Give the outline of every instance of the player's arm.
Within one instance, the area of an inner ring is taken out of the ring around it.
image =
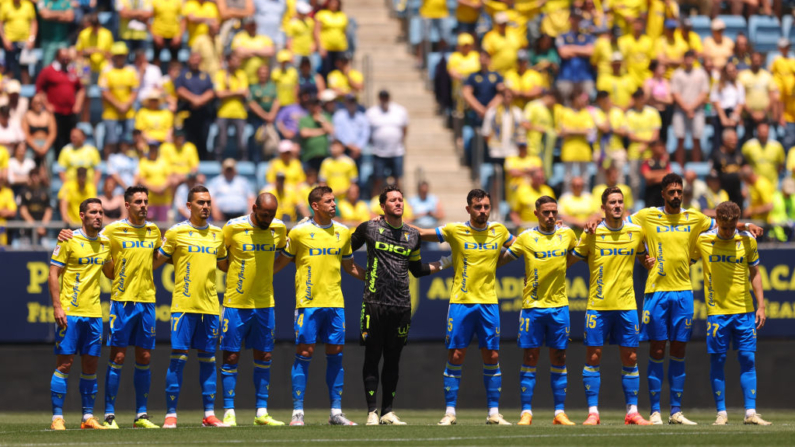
[[[153,257],[153,270],[157,269],[167,262],[171,261],[171,256],[167,255],[164,251],[163,253],[162,248],[154,252]]]
[[[750,223],[746,223],[738,222],[736,228],[737,230],[742,231],[747,231],[751,233],[756,238],[760,237],[764,234],[764,230],[760,227],[754,224]]]
[[[766,319],[764,298],[761,275],[759,273],[759,266],[758,265],[749,266],[751,284],[757,303],[757,308],[755,321],[757,325],[757,329],[760,329],[764,326]]]
[[[48,280],[48,286],[53,305],[54,317],[56,324],[61,328],[65,328],[67,325],[67,319],[60,302],[60,277],[63,272],[64,267],[52,264],[50,268]]]
[[[342,259],[341,263],[343,268],[347,273],[356,278],[362,281],[366,280],[365,279],[365,273],[363,268],[357,264],[355,262],[352,256],[347,259]]]
[[[363,222],[358,225],[353,233],[351,233],[351,247],[352,251],[355,251],[362,247],[366,242],[366,238],[367,228],[368,222]]]
[[[113,280],[114,278],[114,262],[112,258],[108,258],[108,259],[103,266],[103,274],[109,279]]]
[[[292,256],[283,249],[279,254],[274,261],[273,273],[276,274],[288,264],[294,261],[294,256]]]
[[[509,249],[502,251],[502,252],[499,258],[497,265],[498,268],[511,262],[519,258]]]
[[[443,264],[442,260],[434,262],[428,263],[423,263],[419,261],[409,261],[408,267],[411,274],[416,278],[427,276],[432,274],[437,273],[445,268]]]
[[[584,233],[581,238],[577,245],[574,249],[569,251],[567,255],[567,269],[579,261],[588,259],[590,246],[590,242],[594,237],[594,233]]]
[[[226,273],[228,273],[229,265],[229,261],[228,257],[224,259],[217,261],[217,268]]]

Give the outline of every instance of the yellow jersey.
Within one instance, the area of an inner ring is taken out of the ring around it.
[[[147,222],[140,226],[136,226],[126,219],[111,223],[106,226],[100,234],[109,240],[111,257],[114,262],[114,276],[111,291],[111,299],[115,301],[128,302],[156,303],[155,288],[153,278],[153,256],[156,250],[160,248],[162,244],[161,232],[155,224]]]
[[[269,184],[274,184],[276,180],[276,175],[280,172],[285,175],[285,188],[291,188],[296,189],[302,183],[306,181],[306,177],[301,162],[297,159],[291,159],[289,163],[285,164],[281,158],[274,158],[270,163],[266,175],[266,179]]]
[[[0,209],[15,212],[17,211],[17,206],[14,195],[13,190],[7,187],[0,187]],[[0,246],[4,246],[8,244],[7,235],[7,230],[5,227],[8,219],[0,217],[0,234]]]
[[[525,106],[524,115],[527,121],[535,126],[539,126],[545,129],[545,131],[529,130],[526,136],[528,148],[528,153],[539,156],[545,152],[544,136],[554,131],[554,123],[552,111],[539,99],[530,102]]]
[[[94,238],[90,238],[84,234],[82,230],[77,230],[69,241],[59,242],[53,252],[50,263],[63,269],[60,285],[60,303],[67,316],[88,317],[103,317],[100,303],[100,280],[104,264],[110,260],[110,242],[106,237],[99,235]]]
[[[91,72],[100,73],[107,63],[106,53],[110,52],[111,47],[114,42],[112,32],[105,28],[100,27],[95,35],[91,27],[82,30],[78,35],[76,46],[76,51],[81,51],[92,48],[100,50],[101,51],[93,53],[89,56]]]
[[[101,161],[101,157],[99,152],[96,147],[85,144],[79,148],[75,148],[70,144],[62,149],[57,161],[59,165],[65,169],[65,180],[68,181],[76,180],[76,173],[78,168],[83,167],[87,169],[87,183],[93,183],[94,179],[94,169]]]
[[[312,53],[312,49],[314,42],[314,32],[315,22],[312,18],[308,17],[302,20],[296,17],[289,21],[284,31],[287,36],[291,39],[290,48],[293,54],[297,56],[302,56],[309,57]]]
[[[174,115],[169,109],[163,109],[153,110],[145,108],[140,108],[135,116],[135,129],[140,130],[146,139],[152,139],[162,143],[166,141],[169,131],[173,128],[174,120]]]
[[[470,74],[480,71],[481,67],[479,58],[479,54],[475,51],[470,51],[465,55],[460,52],[455,52],[450,55],[448,61],[448,68],[456,71],[465,81]]]
[[[182,18],[182,0],[157,0],[152,3],[153,9],[153,16],[151,24],[152,34],[168,39],[172,39],[179,33],[180,27],[180,22]]]
[[[216,73],[214,78],[215,88],[216,91],[237,91],[242,89],[247,90],[249,86],[247,74],[242,70],[238,70],[231,74],[228,71],[222,70]],[[247,119],[247,112],[245,99],[238,96],[234,96],[221,99],[217,114],[218,118],[233,119]]]
[[[109,91],[112,96],[119,102],[127,102],[134,96],[138,89],[140,82],[138,72],[131,66],[125,66],[121,68],[113,67],[103,71],[99,76],[98,85],[102,91]],[[135,110],[131,106],[126,112],[121,113],[109,102],[103,100],[103,111],[102,116],[103,120],[122,120],[135,118]]]
[[[497,304],[498,300],[495,289],[496,267],[503,246],[509,246],[514,237],[503,224],[489,221],[484,229],[477,229],[471,226],[469,222],[452,223],[436,228],[436,232],[439,242],[449,242],[452,252],[452,259],[454,271],[454,277],[450,300],[450,304]]]
[[[758,175],[756,182],[754,184],[746,183],[749,195],[750,207],[753,208],[773,203],[773,196],[776,191],[776,187],[766,178]],[[769,222],[770,211],[762,213],[756,213],[751,215],[751,219],[756,220],[760,220],[765,222]]]
[[[481,10],[459,3],[457,3],[456,8],[456,19],[458,23],[473,24],[477,22],[480,16]],[[475,0],[470,3],[482,6],[483,2],[480,0]]]
[[[26,43],[30,35],[31,23],[36,20],[36,13],[32,2],[28,0],[21,0],[19,6],[15,5],[13,1],[5,1],[0,4],[0,21],[2,21],[4,35],[9,41],[19,43]]]
[[[267,35],[256,35],[252,37],[245,31],[236,34],[231,43],[231,50],[243,49],[248,50],[259,50],[273,46],[273,42]],[[246,74],[249,85],[253,85],[258,83],[257,70],[263,65],[269,65],[269,57],[250,56],[242,61],[242,71]]]
[[[294,260],[296,267],[295,283],[296,297],[296,308],[320,307],[325,308],[344,308],[344,300],[341,287],[341,261],[352,259],[352,253],[349,228],[333,220],[328,226],[321,226],[311,219],[306,222],[295,226],[290,230],[288,244],[283,253]]]
[[[594,50],[590,60],[592,65],[596,67],[597,73],[597,82],[603,76],[608,75],[612,75],[612,65],[611,60],[613,52],[620,51],[617,45],[614,45],[609,36],[605,35],[597,38],[594,43]]]
[[[220,14],[215,3],[211,1],[206,1],[200,2],[196,0],[187,0],[182,7],[181,14],[185,17],[192,15],[197,18],[206,19],[213,19],[220,20]],[[209,26],[204,23],[193,23],[188,21],[187,25],[188,39],[188,47],[192,47],[197,37],[203,35],[209,35]]]
[[[626,109],[630,107],[633,93],[637,90],[638,85],[633,77],[629,74],[625,74],[617,76],[610,74],[600,74],[597,80],[597,90],[607,91],[612,102],[617,108]]]
[[[591,162],[593,159],[593,151],[587,136],[581,135],[564,136],[561,148],[561,160],[565,162]],[[563,129],[578,131],[595,131],[596,125],[594,118],[588,109],[584,108],[578,111],[570,108],[565,108],[561,115],[561,119],[559,123],[559,132]]]
[[[623,36],[618,39],[618,45],[625,61],[627,72],[631,75],[637,86],[643,85],[646,79],[650,78],[652,74],[649,69],[649,65],[652,59],[656,57],[654,50],[654,41],[648,35],[642,35],[636,40],[632,34]]]
[[[301,202],[299,199],[296,189],[285,187],[280,194],[274,186],[261,190],[261,193],[267,192],[272,194],[277,198],[278,206],[276,216],[280,220],[293,223],[297,222],[297,207]]]
[[[708,315],[724,315],[746,313],[755,311],[750,291],[749,268],[760,264],[756,239],[749,233],[736,231],[733,237],[729,239],[723,239],[717,234],[719,229],[715,228],[698,236],[693,253],[693,260],[702,259],[704,283],[704,292]]]
[[[175,273],[171,313],[193,313],[219,315],[219,305],[216,286],[217,276],[216,262],[228,259],[222,229],[208,224],[200,228],[195,227],[188,221],[184,221],[173,226],[166,231],[163,243],[158,252],[172,259]]]
[[[245,215],[228,221],[223,228],[223,238],[229,258],[229,267],[226,279],[226,290],[223,300],[224,307],[248,309],[259,308],[270,308],[275,306],[273,286],[273,266],[276,253],[283,251],[286,246],[286,227],[280,219],[274,219],[268,229],[262,229],[251,222],[250,215]]]
[[[547,185],[542,185],[537,189],[533,188],[531,184],[522,184],[513,196],[513,200],[510,204],[512,210],[518,213],[522,222],[536,222],[537,219],[534,213],[535,209],[535,203],[537,199],[543,196],[555,197],[554,191]]]
[[[572,229],[566,226],[557,226],[553,232],[545,233],[538,226],[522,232],[508,250],[509,255],[516,259],[524,257],[526,278],[523,293],[523,309],[540,308],[550,308],[568,306],[566,287],[567,255],[577,246],[577,239]]]
[[[647,24],[645,34],[654,39],[656,39],[663,35],[664,24],[665,20],[670,19],[678,20],[679,16],[679,9],[678,4],[674,1],[667,2],[664,0],[651,0],[648,5],[647,18]]]
[[[272,81],[276,84],[277,92],[277,97],[281,107],[293,104],[297,102],[296,92],[295,88],[299,82],[299,76],[298,72],[294,67],[290,67],[285,70],[279,67],[273,69],[271,76]]]
[[[317,12],[314,18],[316,22],[320,22],[320,46],[327,51],[347,51],[348,47],[346,32],[348,24],[348,18],[346,14],[341,11],[334,12],[324,9]]]
[[[146,40],[149,34],[149,30],[145,26],[141,26],[148,22],[148,20],[143,21],[137,21],[137,26],[130,27],[130,23],[134,20],[119,17],[118,36],[121,40],[127,41],[132,40]],[[153,0],[116,0],[114,5],[117,12],[123,9],[131,9],[139,11],[153,12]]]
[[[517,60],[517,51],[522,48],[522,43],[520,39],[512,33],[506,32],[504,36],[499,34],[495,29],[486,33],[482,40],[482,48],[491,55],[491,61],[490,70],[503,74],[515,68]]]
[[[686,291],[692,290],[690,274],[690,261],[689,257],[699,233],[713,229],[715,225],[715,221],[699,212],[691,210],[683,210],[678,214],[667,214],[663,207],[649,207],[641,210],[627,218],[628,222],[640,226],[645,234],[649,256],[656,259],[655,265],[649,272],[646,284],[645,293]]]
[[[346,199],[338,200],[338,212],[342,220],[348,222],[356,222],[360,223],[370,220],[370,210],[368,204],[364,201],[360,200],[353,204]]]
[[[559,202],[560,214],[582,220],[586,220],[594,214],[600,211],[600,208],[595,208],[593,198],[590,193],[583,191],[580,196],[576,196],[572,193],[565,193],[560,197]]]
[[[10,154],[7,147],[3,145],[0,145],[0,170],[3,170],[8,168],[8,163],[10,159]]]
[[[504,76],[504,83],[505,87],[522,94],[528,93],[533,89],[537,87],[548,88],[549,86],[544,75],[532,69],[528,69],[520,75],[516,69],[510,69]],[[517,98],[511,103],[515,106],[523,110],[529,101]]]
[[[765,178],[773,185],[777,185],[779,176],[779,168],[784,166],[785,160],[785,151],[781,143],[775,140],[769,139],[764,146],[761,143],[757,138],[752,138],[745,143],[742,147],[742,153],[746,160],[752,167],[755,173]]]
[[[358,178],[358,171],[355,161],[346,155],[343,155],[336,159],[332,157],[326,158],[321,164],[319,172],[319,178],[320,182],[325,182],[334,192],[335,196],[341,198],[345,194],[352,184],[356,182]]]
[[[169,171],[173,173],[185,175],[197,169],[199,165],[199,159],[197,150],[194,144],[190,142],[186,142],[178,149],[174,143],[166,143],[160,146],[160,158],[165,160],[169,167]]]
[[[690,48],[687,42],[680,36],[675,34],[673,39],[671,40],[664,36],[658,37],[655,43],[655,54],[659,55],[662,54],[668,59],[673,60],[682,60],[685,52],[687,52]],[[666,69],[665,78],[670,80],[674,71],[677,67],[672,64],[669,64]]]
[[[597,227],[594,233],[583,233],[579,243],[572,253],[576,256],[587,261],[590,271],[590,286],[587,310],[607,311],[614,310],[633,310],[637,308],[633,283],[633,275],[636,255],[645,253],[643,232],[640,226],[626,222],[618,229],[610,229],[603,221]]]
[[[645,106],[640,112],[633,108],[626,111],[625,116],[625,126],[628,133],[635,134],[638,138],[650,139],[655,131],[661,129],[661,118],[658,110],[650,106]],[[645,160],[651,156],[651,152],[649,148],[649,144],[645,144],[636,142],[630,142],[628,149],[628,160]]]
[[[328,88],[338,90],[340,95],[351,93],[352,89],[350,82],[351,81],[361,84],[364,83],[364,78],[362,73],[357,70],[351,68],[348,73],[347,76],[339,70],[334,70],[329,73],[327,81],[328,81]]]
[[[146,158],[139,159],[139,177],[147,183],[156,187],[161,187],[167,184],[171,173],[170,167],[167,161],[162,156],[153,161]],[[173,198],[169,187],[162,193],[149,192],[149,205],[154,206],[170,205]]]
[[[446,0],[422,0],[422,4],[419,9],[420,16],[426,19],[437,19],[449,17],[449,12]]]
[[[79,214],[79,207],[82,202],[87,199],[97,197],[97,192],[94,183],[87,180],[83,190],[80,189],[76,180],[72,180],[65,182],[58,193],[58,200],[67,200],[67,217],[69,221],[76,224],[81,222]]]

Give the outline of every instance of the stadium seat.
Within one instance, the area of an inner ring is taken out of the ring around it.
[[[700,15],[691,17],[692,22],[693,26],[693,31],[699,35],[702,40],[707,37],[711,36],[711,27],[710,29],[711,21],[708,16],[702,16]]]
[[[269,162],[260,162],[256,168],[256,175],[255,173],[257,191],[260,191],[266,187],[267,185],[266,175],[269,167]]]
[[[726,25],[726,29],[723,34],[733,40],[736,40],[737,34],[741,32],[748,34],[748,27],[745,18],[741,16],[725,15],[721,15],[717,17],[724,21]]]
[[[778,19],[774,17],[762,16],[751,16],[748,23],[749,29],[749,38],[755,50],[766,52],[777,49],[777,41],[782,35],[782,29]]]
[[[208,181],[217,176],[221,174],[221,167],[219,162],[213,161],[200,161],[199,166],[199,172],[207,177]]]
[[[103,122],[99,122],[96,126],[93,137],[94,142],[96,147],[101,150],[103,146],[105,137],[105,132],[106,130]],[[85,123],[89,124],[90,127],[90,123]]]
[[[98,14],[98,18],[101,26],[106,27],[108,27],[111,21],[112,17],[112,13],[110,12],[104,11],[106,12],[99,12]]]
[[[244,177],[251,182],[253,188],[254,186],[255,188],[257,179],[256,176],[256,171],[257,167],[253,162],[245,161],[239,161],[236,168],[239,175]]]
[[[710,162],[689,162],[685,164],[685,171],[694,171],[698,177],[703,178],[709,174],[710,170]]]
[[[22,85],[20,94],[23,98],[24,97],[30,98],[35,95],[36,91],[36,87],[32,84],[27,84],[29,85]]]

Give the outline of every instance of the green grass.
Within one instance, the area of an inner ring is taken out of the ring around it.
[[[47,431],[52,416],[45,413],[0,413],[0,445],[142,445],[146,446],[185,445],[301,445],[316,444],[324,446],[343,445],[350,447],[378,445],[383,446],[496,446],[519,445],[547,446],[580,445],[596,446],[693,445],[749,446],[795,445],[795,411],[764,412],[764,417],[775,424],[769,427],[743,426],[742,410],[730,410],[730,426],[713,428],[714,410],[689,411],[686,415],[700,424],[690,427],[662,425],[649,427],[623,426],[623,411],[603,411],[601,427],[560,427],[551,425],[552,413],[548,410],[537,410],[532,427],[513,426],[509,427],[485,426],[485,411],[459,410],[458,426],[438,427],[434,425],[442,415],[440,411],[418,410],[404,410],[398,412],[402,419],[411,425],[401,427],[383,426],[333,427],[326,425],[328,414],[324,409],[307,411],[305,427],[256,427],[249,425],[253,418],[253,410],[238,410],[238,428],[200,428],[201,412],[180,412],[178,430],[131,430],[132,417],[121,414],[117,420],[124,429],[103,431],[79,431],[79,415],[71,412],[66,415],[68,431],[64,432]],[[349,411],[347,416],[363,425],[366,415],[364,411]],[[581,423],[585,416],[585,410],[571,410],[569,414],[575,422]],[[272,410],[272,416],[287,421],[290,416],[289,410]],[[514,423],[518,417],[519,411],[504,409],[503,413]],[[154,422],[162,424],[161,414]]]

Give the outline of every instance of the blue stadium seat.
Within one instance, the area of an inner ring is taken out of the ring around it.
[[[711,36],[711,31],[710,27],[711,23],[709,16],[702,16],[700,15],[691,17],[692,22],[693,26],[693,31],[699,35],[702,40],[707,37]]]
[[[256,166],[253,162],[243,161],[239,161],[237,164],[237,170],[238,174],[245,177],[252,185],[252,187],[255,187],[257,183],[256,172]]]
[[[94,133],[93,139],[95,143],[95,145],[98,149],[102,150],[104,142],[106,130],[103,122],[99,122],[96,126]],[[85,123],[90,124],[91,123]]]
[[[489,186],[493,177],[495,173],[493,164],[489,163],[483,163],[480,167],[480,175],[481,187],[485,189],[490,189]]]
[[[211,152],[214,151],[215,143],[216,138],[218,134],[218,129],[214,122],[212,123],[209,128],[207,145],[207,150]]]
[[[685,164],[685,171],[694,171],[698,177],[703,178],[709,174],[710,170],[710,162],[689,162]]]
[[[112,18],[112,13],[110,12],[104,11],[106,12],[99,12],[98,14],[98,18],[100,23],[103,27],[107,27],[109,24]]]
[[[735,40],[738,33],[742,32],[748,35],[748,27],[745,18],[741,16],[725,15],[721,15],[717,17],[724,21],[726,25],[726,29],[724,32],[725,36]]]
[[[777,41],[782,35],[782,29],[778,19],[774,17],[762,16],[752,16],[749,20],[749,38],[755,49],[763,52],[775,50],[777,47]]]
[[[364,185],[368,184],[372,175],[374,171],[372,154],[366,149],[363,149],[362,158],[361,164],[359,172],[359,183]]]
[[[199,172],[206,176],[208,181],[217,176],[221,174],[221,167],[219,162],[213,161],[200,161],[199,168]]]
[[[23,98],[24,97],[30,98],[35,95],[36,91],[36,87],[32,84],[27,84],[29,85],[22,85],[20,94]]]
[[[256,168],[256,181],[257,191],[261,191],[267,184],[266,176],[269,166],[269,162],[260,162]]]

